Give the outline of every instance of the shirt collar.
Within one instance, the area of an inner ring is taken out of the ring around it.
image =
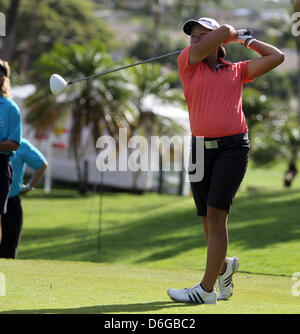
[[[222,64],[227,65],[232,65],[232,63],[223,59],[224,58],[218,58],[218,59]]]
[[[227,61],[222,58],[218,58],[219,63],[220,64],[215,67],[214,68],[209,65],[204,59],[204,61],[211,69],[218,72],[219,70],[220,69],[224,67],[231,66],[232,64],[232,63]]]

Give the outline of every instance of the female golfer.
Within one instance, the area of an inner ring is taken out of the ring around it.
[[[242,86],[246,83],[278,66],[284,59],[283,53],[274,47],[248,36],[239,37],[236,30],[231,25],[221,25],[212,18],[201,18],[197,20],[188,20],[183,26],[183,31],[190,36],[190,45],[183,50],[178,58],[178,69],[188,107],[192,137],[192,147],[191,151],[193,159],[196,154],[196,137],[204,137],[204,178],[198,182],[190,182],[197,211],[197,215],[202,217],[207,245],[206,269],[202,280],[192,288],[167,290],[169,295],[174,301],[190,303],[217,303],[217,299],[228,299],[233,293],[232,274],[238,270],[238,258],[226,258],[228,243],[227,219],[235,195],[241,183],[246,171],[249,157],[250,146],[248,136],[248,130],[242,108]],[[251,60],[232,63],[224,60],[225,52],[221,45],[236,42],[256,51],[261,57]],[[219,283],[219,296],[214,288],[217,278]]]
[[[1,224],[1,216],[6,213],[8,196],[12,181],[12,173],[13,175],[11,164],[9,157],[18,148],[21,141],[22,132],[20,111],[18,107],[10,97],[10,83],[9,79],[10,73],[10,69],[8,63],[0,59],[0,244],[2,239]]]

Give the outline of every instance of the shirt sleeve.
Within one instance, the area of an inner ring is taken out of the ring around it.
[[[180,54],[177,61],[178,65],[179,72],[182,73],[189,71],[193,69],[197,66],[198,63],[194,64],[189,64],[189,60],[191,45],[190,45],[184,49]]]
[[[177,62],[179,75],[182,83],[184,87],[184,83],[193,75],[195,67],[199,64],[195,64],[191,65],[189,63],[189,57],[191,45],[190,45],[183,50],[178,57]]]
[[[238,64],[240,68],[241,77],[242,81],[243,84],[247,83],[255,81],[254,80],[254,78],[250,79],[248,76],[248,63],[251,61],[249,60],[245,61],[242,61],[238,63]]]
[[[35,147],[29,142],[25,142],[24,145],[23,158],[25,162],[31,169],[36,170],[43,166],[46,161],[46,159],[42,153]]]
[[[16,104],[12,104],[9,106],[8,123],[8,138],[6,139],[18,142],[20,145],[22,136],[22,131],[21,114],[19,109]]]
[[[189,65],[188,63],[189,61],[189,55],[190,47],[187,47],[182,51],[178,57],[177,63],[178,65],[178,69],[180,74],[185,72],[184,71],[188,68]]]

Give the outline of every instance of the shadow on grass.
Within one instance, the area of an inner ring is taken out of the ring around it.
[[[152,311],[157,311],[163,309],[168,309],[181,307],[185,307],[196,306],[193,304],[189,305],[189,304],[176,303],[171,301],[159,301],[155,302],[146,303],[124,304],[100,305],[92,306],[75,308],[57,309],[46,309],[24,310],[15,310],[3,312],[0,312],[0,314],[106,314],[110,313],[114,314],[121,313],[140,313]]]
[[[118,218],[122,221],[122,214],[130,212],[130,209],[120,207],[116,202],[115,218],[109,220],[105,220],[106,208],[104,203],[103,220],[101,228],[101,238],[99,238],[97,229],[89,231],[65,227],[52,229],[29,229],[22,237],[23,250],[19,254],[19,258],[91,261],[115,263],[132,258],[132,263],[143,263],[172,258],[181,253],[195,249],[205,245],[205,241],[202,229],[201,219],[195,215],[195,210],[190,199],[189,205],[176,208],[176,203],[166,211],[155,211],[158,207],[157,203],[153,203],[153,208],[149,206],[132,208],[132,212],[139,212],[141,217],[118,225]],[[294,190],[242,195],[237,197],[231,212],[228,225],[229,231],[230,243],[248,250],[267,247],[282,242],[300,240],[299,204],[300,200],[300,190]],[[178,201],[188,200],[178,196]],[[115,219],[116,226],[112,225]]]

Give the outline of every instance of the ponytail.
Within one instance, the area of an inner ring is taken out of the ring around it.
[[[11,94],[10,89],[11,91],[10,82],[10,78],[9,80],[10,72],[10,68],[8,62],[4,61],[0,59],[0,94],[4,97],[6,98],[11,97]]]

